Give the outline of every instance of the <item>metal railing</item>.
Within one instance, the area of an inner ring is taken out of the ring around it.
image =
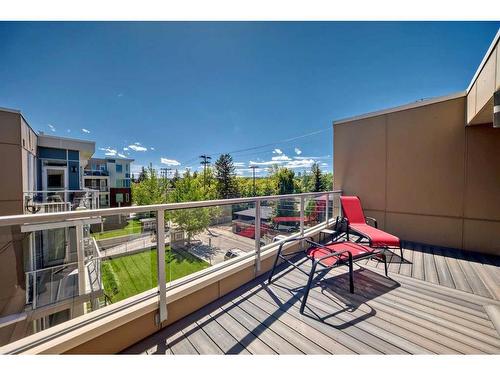
[[[339,214],[338,210],[340,206],[338,198],[342,191],[333,191],[282,195],[213,200],[100,209],[75,210],[67,212],[39,213],[35,215],[16,215],[0,217],[0,230],[6,226],[23,226],[36,224],[45,228],[55,225],[94,222],[110,216],[134,218],[139,214],[154,215],[157,232],[153,243],[148,249],[163,249],[175,239],[170,237],[171,233],[165,231],[166,219],[170,221],[169,228],[177,228],[169,215],[178,210],[191,210],[230,206],[232,214],[234,205],[240,210],[243,205],[255,210],[255,217],[246,223],[246,228],[250,227],[246,238],[233,231],[231,235],[233,241],[243,241],[253,249],[240,256],[215,264],[180,279],[173,284],[167,285],[166,268],[166,251],[156,251],[156,285],[152,288],[149,297],[156,296],[159,302],[159,324],[167,320],[166,296],[168,291],[196,280],[243,261],[253,258],[256,274],[261,271],[261,254],[283,242],[288,236],[304,234],[306,230],[323,227],[332,218]],[[90,241],[82,246],[84,252],[86,271],[90,287],[89,300],[93,310],[101,305],[93,299],[92,293],[100,289],[104,293],[103,277],[101,273],[102,264],[107,258],[104,251],[101,253],[93,237]],[[36,294],[28,284],[35,284],[43,270],[27,272],[27,291]],[[130,297],[118,306],[120,310],[144,300],[144,292],[140,298]],[[285,221],[292,230],[280,230],[280,224]],[[75,264],[64,264],[65,270],[75,266]],[[112,314],[113,310],[107,310],[104,316]],[[265,218],[261,216],[266,211]],[[323,203],[316,204],[317,200]],[[220,225],[218,220],[215,225]],[[231,223],[226,226],[231,228]],[[267,214],[272,211],[272,215]]]
[[[82,190],[52,190],[28,191],[23,193],[24,209],[25,214],[51,213],[71,211],[79,209],[99,209],[99,190],[84,189]]]

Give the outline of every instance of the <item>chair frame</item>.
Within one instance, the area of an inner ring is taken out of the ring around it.
[[[397,249],[398,247],[394,246],[374,246],[370,237],[350,227],[348,218],[345,216],[343,208],[341,203],[341,212],[340,223],[338,222],[339,218],[338,216],[336,220],[335,227],[336,229],[338,224],[342,225],[344,221],[346,224],[346,240],[350,242],[349,235],[350,231],[362,238],[356,241],[356,243],[364,243],[360,241],[365,238],[368,242],[368,246],[373,248],[390,249]],[[369,225],[368,221],[372,221],[375,229],[378,229],[378,224],[376,219],[372,217],[366,216],[364,215],[364,211],[362,207],[361,200],[359,196],[355,196],[359,200],[365,221],[366,224]],[[401,262],[404,262],[402,244],[401,238],[397,238],[399,239],[399,248],[400,252]]]
[[[303,314],[303,313],[311,287],[316,279],[316,274],[321,272],[342,266],[347,265],[349,269],[349,287],[350,293],[354,293],[353,263],[363,259],[372,258],[382,259],[384,263],[385,275],[387,276],[388,269],[386,255],[380,251],[353,258],[352,253],[348,250],[344,250],[333,252],[327,246],[314,242],[311,237],[296,237],[298,238],[287,239],[280,244],[274,263],[268,278],[268,284],[271,284],[279,259],[281,259],[300,271],[308,275],[308,281],[306,285],[304,294],[300,309],[300,313]],[[310,257],[306,255],[307,258],[312,261],[312,267],[309,273],[306,272],[289,260],[289,258],[302,253],[306,253],[309,248],[296,251],[291,253],[283,254],[283,246],[287,243],[294,242],[297,241],[305,241],[313,247],[323,248],[331,252],[331,253],[319,258]],[[339,256],[346,253],[348,254],[347,260],[340,259],[334,264],[329,266],[321,263],[326,259]],[[341,244],[346,242],[344,241],[340,242],[332,242],[329,244]],[[321,269],[317,270],[318,265],[322,267]],[[377,248],[373,248],[374,252],[378,250]]]

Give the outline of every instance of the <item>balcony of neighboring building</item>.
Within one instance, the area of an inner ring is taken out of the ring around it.
[[[23,193],[24,210],[24,214],[51,213],[87,209],[95,209],[99,208],[99,191],[91,189],[84,189],[80,190],[51,190],[29,191]]]

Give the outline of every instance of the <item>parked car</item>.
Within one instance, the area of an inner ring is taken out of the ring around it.
[[[246,253],[242,250],[237,248],[234,248],[227,251],[224,256],[224,260],[227,260],[235,258],[238,256],[245,254]]]

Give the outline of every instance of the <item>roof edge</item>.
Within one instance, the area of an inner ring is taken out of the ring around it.
[[[40,138],[46,137],[46,138],[59,140],[68,141],[78,142],[91,144],[95,146],[96,142],[94,141],[87,140],[76,138],[65,137],[53,135],[45,134],[38,133],[37,136]]]
[[[477,69],[469,85],[466,90],[467,94],[469,92],[476,81],[483,68],[490,57],[500,38],[500,28],[499,28],[488,49]]]
[[[337,120],[334,120],[332,125],[335,125],[354,121],[369,118],[383,115],[410,109],[421,107],[438,103],[463,97],[467,95],[467,91],[462,91],[447,95],[419,101],[413,102],[399,106],[389,108],[377,111],[367,113],[350,117]]]

